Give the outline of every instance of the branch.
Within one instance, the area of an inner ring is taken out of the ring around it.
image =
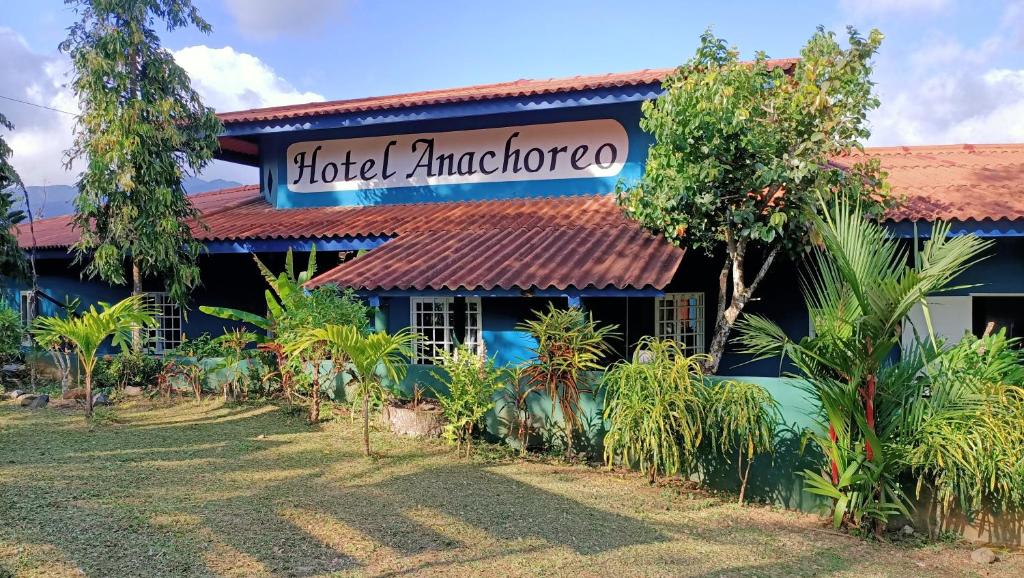
[[[753,293],[764,277],[780,250],[782,244],[776,244],[769,253],[766,258],[757,274],[748,289],[748,295]]]

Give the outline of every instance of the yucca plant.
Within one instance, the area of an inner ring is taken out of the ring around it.
[[[717,383],[707,388],[705,402],[706,427],[713,446],[725,457],[735,452],[737,472],[740,480],[739,503],[743,505],[752,461],[757,454],[773,453],[776,428],[782,422],[780,408],[773,397],[762,387],[751,383],[726,380]]]
[[[528,332],[536,342],[532,348],[533,358],[522,368],[522,375],[530,390],[546,394],[552,402],[551,418],[556,420],[556,413],[560,409],[566,442],[566,455],[572,455],[574,433],[581,428],[579,401],[582,393],[590,392],[592,387],[586,372],[602,369],[601,361],[611,350],[608,341],[616,335],[617,325],[598,325],[590,314],[577,307],[560,309],[549,303],[548,310],[544,312],[534,311],[534,319],[518,324],[517,329]]]
[[[833,506],[863,504],[862,510],[834,517],[836,524],[858,525],[864,513],[880,534],[890,511],[903,509],[896,488],[902,469],[901,402],[913,387],[913,372],[891,368],[910,310],[917,304],[927,307],[926,296],[953,289],[952,282],[991,245],[972,235],[950,236],[949,225],[936,223],[931,238],[912,254],[881,225],[868,219],[858,207],[842,202],[826,206],[823,200],[822,216],[814,218],[814,228],[822,247],[812,252],[803,290],[815,335],[798,341],[790,340],[778,325],[760,316],[746,316],[739,324],[739,344],[756,358],[785,357],[793,363],[808,390],[820,402],[823,431],[815,438],[828,458],[827,477],[814,472],[805,472],[810,491],[825,492],[818,482],[824,481],[833,487]],[[856,482],[856,494],[864,499],[853,500],[843,489]],[[853,466],[859,475],[846,474]],[[838,492],[848,497],[836,498]]]
[[[383,399],[387,392],[383,382],[387,378],[393,385],[398,383],[405,377],[410,349],[414,336],[405,330],[392,335],[381,331],[366,335],[356,326],[328,324],[322,327],[311,328],[286,346],[289,355],[295,355],[310,347],[326,347],[332,353],[335,367],[340,367],[342,358],[347,361],[354,374],[355,396],[362,404],[364,455],[370,456],[369,425],[370,399]]]
[[[609,425],[604,440],[604,458],[610,468],[617,462],[636,467],[654,483],[659,475],[675,475],[689,467],[694,452],[701,442],[704,417],[699,388],[702,388],[704,355],[688,356],[676,341],[647,337],[640,341],[631,360],[617,362],[604,377],[604,418]]]
[[[131,345],[133,328],[151,328],[157,325],[155,308],[145,295],[133,295],[113,305],[101,302],[98,307],[92,304],[84,313],[63,318],[54,316],[37,317],[34,322],[32,332],[40,342],[47,343],[64,340],[72,344],[78,355],[85,377],[86,416],[91,417],[93,408],[92,377],[97,362],[99,349],[108,338],[112,339],[112,346],[119,348]]]

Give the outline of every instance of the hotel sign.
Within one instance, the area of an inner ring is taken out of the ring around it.
[[[287,186],[293,192],[317,192],[558,179],[614,177],[622,171],[628,152],[628,136],[623,126],[614,119],[593,120],[457,131],[302,142],[293,144],[287,148]]]

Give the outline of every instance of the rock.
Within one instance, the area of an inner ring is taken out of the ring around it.
[[[905,536],[909,536],[913,535],[915,531],[913,527],[909,525],[905,525],[901,528],[900,533]]]
[[[40,409],[46,407],[49,402],[49,396],[44,394],[36,397],[28,406],[31,409]]]
[[[16,389],[12,391],[5,394],[8,399],[14,400],[25,393],[24,391],[19,389]]]
[[[126,396],[135,397],[143,395],[143,390],[141,387],[133,386],[125,386],[124,391]]]
[[[998,557],[992,549],[985,547],[974,550],[971,554],[971,558],[973,562],[980,564],[991,564],[997,561]]]
[[[35,400],[37,396],[33,394],[23,394],[16,399],[22,407],[27,407]]]
[[[104,406],[113,405],[109,398],[105,392],[101,392],[94,396],[93,401],[93,406],[98,406],[102,405]]]

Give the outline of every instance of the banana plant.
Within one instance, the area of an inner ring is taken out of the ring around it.
[[[267,283],[269,288],[264,291],[267,305],[267,316],[232,308],[209,306],[199,306],[201,312],[223,319],[247,323],[263,331],[265,335],[259,336],[258,342],[262,343],[267,341],[266,335],[272,334],[275,330],[278,322],[290,305],[303,296],[303,286],[316,274],[316,251],[314,246],[310,253],[306,269],[295,275],[293,251],[289,249],[286,256],[285,270],[276,276],[270,270],[257,256],[253,255],[256,264]]]

